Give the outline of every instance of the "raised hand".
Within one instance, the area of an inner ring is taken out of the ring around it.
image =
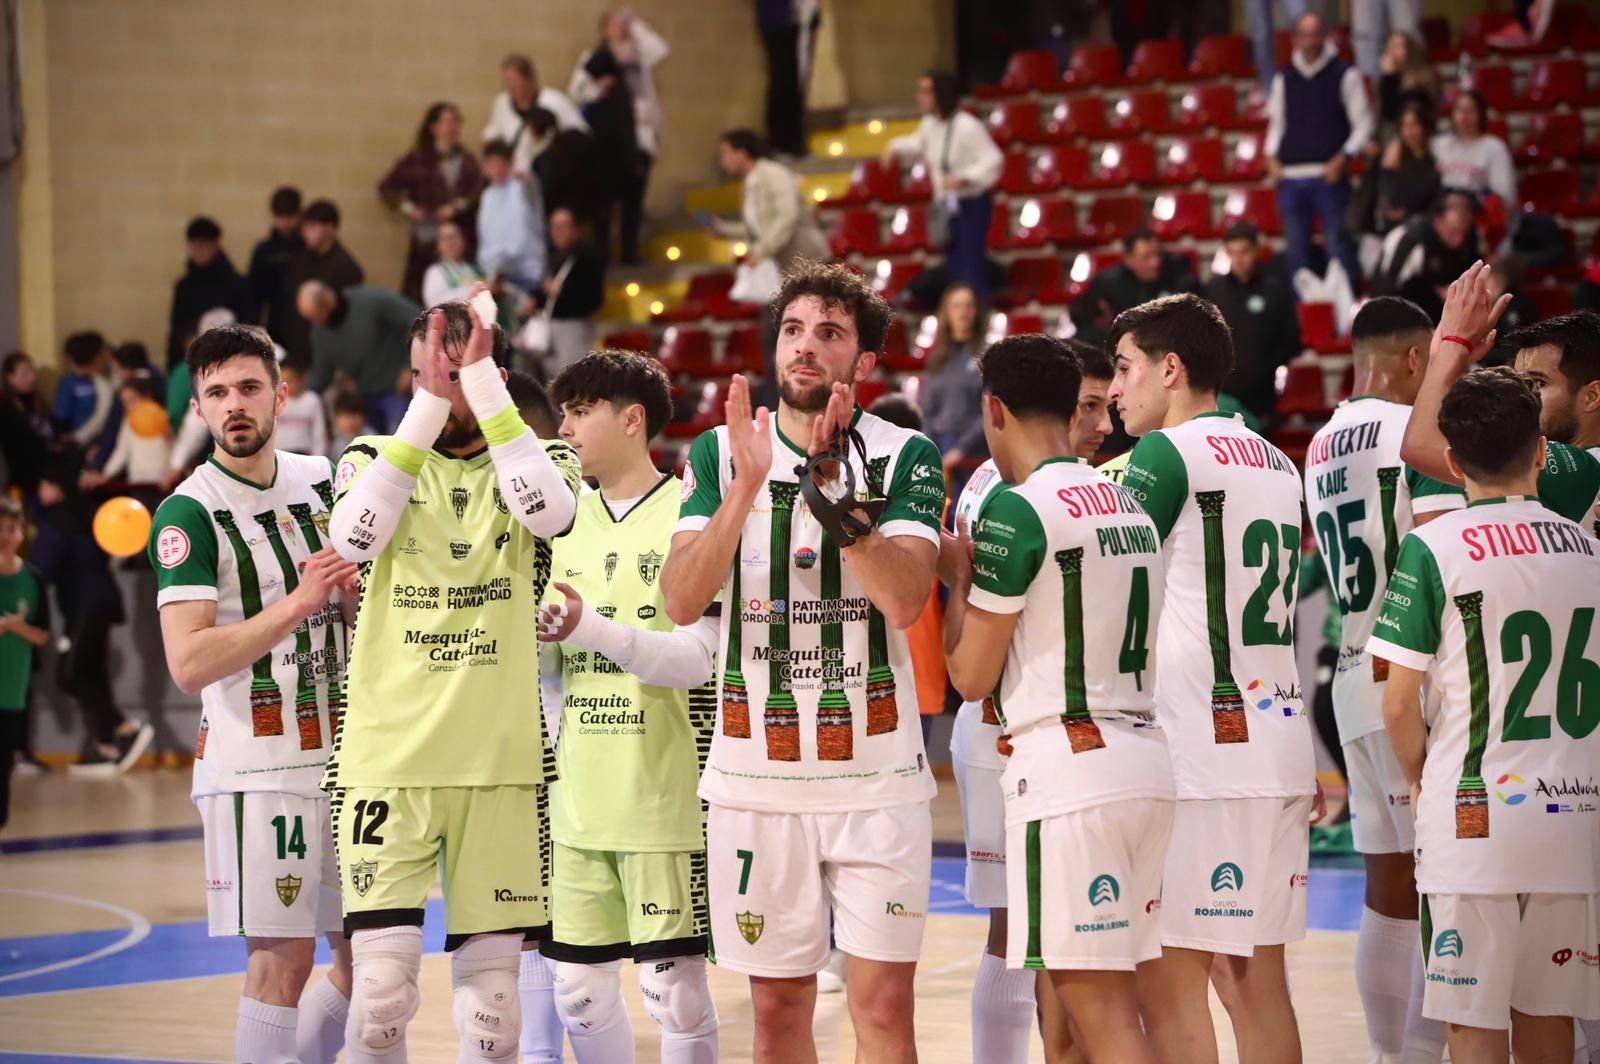
[[[556,582],[552,585],[563,594],[565,601],[561,603],[545,603],[540,610],[537,638],[541,642],[562,642],[569,638],[578,625],[583,612],[583,599],[568,583]]]
[[[332,547],[326,547],[308,557],[301,571],[298,586],[293,594],[300,599],[300,611],[302,616],[310,616],[325,606],[334,591],[341,589],[356,578],[357,568],[355,563],[346,561],[337,554]]]
[[[822,415],[813,421],[812,434],[807,453],[813,456],[830,449],[837,434],[849,425],[853,410],[850,387],[843,383],[835,383],[832,387],[827,406]]]
[[[471,330],[461,363],[464,366],[492,358],[494,343],[493,328],[484,323],[475,304],[470,314]],[[488,288],[482,281],[474,286],[468,303],[477,300],[480,293],[489,294]]]
[[[423,341],[425,354],[421,365],[417,369],[417,383],[434,396],[449,397],[456,386],[458,375],[457,367],[445,351],[444,338],[446,318],[442,310],[436,309],[429,312]]]
[[[772,448],[769,411],[763,407],[756,410],[752,419],[750,389],[748,381],[744,375],[738,374],[732,378],[725,406],[727,432],[735,482],[748,480],[756,486],[765,481],[772,465]]]
[[[1444,338],[1457,337],[1472,345],[1466,349],[1468,361],[1475,362],[1481,359],[1493,348],[1497,335],[1494,326],[1511,302],[1512,295],[1508,292],[1495,301],[1491,296],[1489,272],[1485,263],[1479,260],[1448,287],[1439,324],[1434,334],[1433,351],[1438,354],[1459,356],[1464,346]]]

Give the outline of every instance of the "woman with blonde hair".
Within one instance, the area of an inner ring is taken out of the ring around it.
[[[1436,114],[1441,97],[1441,85],[1427,48],[1419,38],[1398,30],[1389,34],[1379,61],[1380,75],[1377,81],[1379,124],[1379,140],[1386,142],[1390,139],[1406,105],[1413,102],[1422,105],[1428,114]]]
[[[937,316],[938,332],[926,366],[921,396],[925,431],[941,450],[947,471],[967,458],[983,458],[986,454],[981,415],[982,379],[976,362],[984,346],[979,327],[980,309],[974,289],[966,283],[949,284],[941,298]]]

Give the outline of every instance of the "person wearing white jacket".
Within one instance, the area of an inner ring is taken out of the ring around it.
[[[577,106],[560,90],[540,85],[532,61],[525,55],[513,53],[501,60],[500,71],[504,88],[494,96],[490,108],[490,118],[482,133],[483,142],[500,138],[513,146],[513,169],[518,174],[531,174],[533,160],[545,146],[527,124],[534,108],[542,108],[554,114],[559,129],[574,129],[587,132],[589,128]]]
[[[981,119],[959,108],[960,90],[956,76],[947,72],[930,71],[919,77],[916,98],[923,116],[916,132],[890,140],[882,160],[887,167],[906,159],[920,159],[928,166],[936,210],[947,211],[948,239],[945,264],[946,282],[970,284],[981,303],[987,298],[986,244],[993,203],[992,191],[1002,172],[1003,156]]]

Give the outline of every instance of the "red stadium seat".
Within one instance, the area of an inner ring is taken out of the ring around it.
[[[1346,24],[1332,27],[1328,33],[1328,40],[1336,47],[1339,58],[1348,63],[1354,63],[1351,27]]]
[[[1587,196],[1578,199],[1568,206],[1568,211],[1574,217],[1580,217],[1584,218],[1600,216],[1600,180],[1597,180]],[[1600,240],[1600,230],[1596,230],[1596,237]]]
[[[1004,152],[1002,169],[998,184],[999,191],[1011,194],[1025,194],[1036,191],[1032,182],[1031,161],[1026,148],[1015,148]]]
[[[1546,163],[1557,160],[1576,160],[1583,152],[1583,121],[1578,113],[1545,111],[1532,115],[1522,137],[1515,149],[1515,158],[1518,163]]]
[[[1314,362],[1298,361],[1287,364],[1283,389],[1278,396],[1277,410],[1280,417],[1302,416],[1313,418],[1324,418],[1332,412],[1327,400],[1325,378],[1322,366]]]
[[[875,291],[892,303],[896,300],[910,282],[925,270],[925,264],[916,260],[901,260],[879,259],[872,270],[872,284]]]
[[[1257,72],[1252,55],[1251,43],[1247,35],[1235,33],[1203,35],[1196,43],[1193,54],[1188,66],[1188,71],[1192,79],[1254,78]]]
[[[1293,45],[1292,32],[1287,29],[1277,29],[1274,33],[1274,69],[1278,70],[1288,65],[1292,58],[1293,52]]]
[[[1232,182],[1253,182],[1261,180],[1265,174],[1264,137],[1256,134],[1248,134],[1240,138],[1227,162],[1225,170],[1220,180]]]
[[[1044,328],[1044,315],[1033,313],[1009,313],[997,312],[991,315],[986,339],[991,343],[1002,338],[1021,334],[1042,332]]]
[[[1061,79],[1061,87],[1068,91],[1091,90],[1125,85],[1119,49],[1115,44],[1085,44],[1077,47],[1072,53]]]
[[[605,349],[642,352],[650,352],[655,348],[651,332],[647,329],[621,329],[607,333],[602,340],[601,346]]]
[[[1520,292],[1536,306],[1540,320],[1569,313],[1573,310],[1574,296],[1572,287],[1567,285],[1539,285],[1523,287]]]
[[[1005,146],[1016,142],[1028,143],[1043,142],[1043,132],[1040,121],[1040,104],[1034,100],[1013,100],[998,103],[990,113],[988,121],[989,132],[998,145]]]
[[[904,320],[897,315],[891,318],[885,337],[884,348],[880,362],[886,369],[896,372],[919,372],[925,368],[927,352],[913,349],[909,344]]]
[[[1098,273],[1122,261],[1123,253],[1117,250],[1083,252],[1073,257],[1069,268],[1066,289],[1068,295],[1073,298],[1081,295]]]
[[[931,180],[927,163],[922,161],[917,161],[904,176],[895,195],[884,197],[885,202],[896,203],[927,202],[931,197]]]
[[[1151,228],[1164,240],[1172,240],[1185,235],[1193,239],[1210,239],[1218,234],[1212,219],[1210,192],[1203,190],[1161,194],[1157,196],[1151,212]]]
[[[1047,49],[1016,51],[1010,57],[1000,82],[996,85],[978,85],[974,91],[979,98],[993,98],[1024,95],[1034,91],[1052,91],[1057,84],[1058,78],[1054,54]]]
[[[1114,189],[1127,185],[1153,182],[1155,175],[1154,144],[1148,140],[1135,140],[1107,144],[1096,156],[1088,174],[1080,179],[1078,187],[1089,189]]]
[[[1534,63],[1522,94],[1512,101],[1508,109],[1513,110],[1534,111],[1545,110],[1563,102],[1574,108],[1595,101],[1596,96],[1589,91],[1584,59],[1574,58],[1544,59]]]
[[[1208,128],[1226,129],[1237,120],[1237,94],[1231,83],[1198,86],[1186,91],[1180,100],[1174,127],[1183,130],[1198,130]]]
[[[1122,97],[1114,104],[1107,134],[1113,137],[1132,138],[1167,132],[1171,128],[1170,109],[1167,93],[1164,89],[1152,89],[1133,92]]]
[[[1514,102],[1513,87],[1513,70],[1509,65],[1499,64],[1477,64],[1470,71],[1471,87],[1481,95],[1493,110],[1508,110]]]
[[[1091,205],[1084,231],[1095,243],[1109,243],[1122,237],[1145,223],[1146,213],[1144,199],[1138,195],[1118,195],[1098,197]]]
[[[1175,38],[1141,40],[1135,48],[1126,71],[1126,76],[1129,84],[1146,85],[1158,83],[1170,83],[1190,80],[1189,73],[1184,61],[1183,42]]]
[[[1518,187],[1518,206],[1522,211],[1529,212],[1568,214],[1580,195],[1580,182],[1579,173],[1574,167],[1549,170],[1527,172],[1521,177]]]
[[[1453,44],[1453,32],[1449,19],[1442,16],[1431,16],[1422,19],[1419,27],[1422,38],[1429,50],[1431,58],[1437,63],[1456,59],[1459,51]]]
[[[1165,185],[1186,185],[1197,180],[1209,183],[1221,179],[1223,172],[1223,145],[1220,136],[1179,138],[1169,146],[1163,162],[1154,183]]]
[[[1229,192],[1224,202],[1220,225],[1224,229],[1238,221],[1250,221],[1265,235],[1281,236],[1282,230],[1278,212],[1275,189],[1271,187],[1253,187]]]
[[[862,206],[881,201],[892,201],[899,192],[901,181],[899,165],[885,167],[879,159],[859,160],[852,168],[850,184],[844,193],[825,202],[830,207],[849,207]]]
[[[1481,11],[1468,15],[1462,23],[1461,38],[1461,49],[1471,55],[1478,57],[1486,55],[1488,51],[1487,37],[1496,31],[1515,20],[1515,16],[1509,13]]]
[[[887,235],[881,244],[881,250],[889,255],[929,250],[926,216],[926,207],[921,205],[911,205],[897,208],[891,221]]]
[[[688,327],[672,326],[664,331],[656,356],[665,368],[674,375],[709,376],[714,372],[715,361],[711,333],[704,329]]]
[[[1259,84],[1252,84],[1247,92],[1242,109],[1231,122],[1223,124],[1223,128],[1230,130],[1251,130],[1264,131],[1268,123],[1267,109],[1269,101],[1267,91]]]
[[[728,373],[741,372],[760,374],[764,372],[764,356],[759,326],[743,326],[731,330],[726,337],[722,359],[720,365],[722,371]]]
[[[1022,206],[1008,243],[1002,246],[1021,248],[1038,247],[1048,243],[1061,247],[1083,243],[1089,239],[1078,229],[1076,201],[1072,198],[1047,200],[1028,200]]]
[[[682,322],[698,320],[703,317],[728,313],[733,305],[729,299],[729,293],[734,282],[734,276],[730,271],[696,275],[691,280],[683,302],[654,316],[654,320],[664,322]]]
[[[1008,269],[1005,290],[993,298],[993,304],[998,307],[1019,307],[1035,300],[1046,303],[1065,301],[1063,264],[1060,257],[1053,255],[1038,257],[1020,257],[1013,260]]]
[[[1088,166],[1088,153],[1085,148],[1075,145],[1052,145],[1042,150],[1032,166],[1032,189],[1039,191],[1054,191],[1083,175]]]
[[[843,258],[853,251],[862,254],[874,254],[880,249],[879,220],[876,210],[870,208],[842,210],[836,214],[829,236],[831,250],[835,258]]]
[[[663,430],[663,435],[669,438],[692,438],[724,421],[728,384],[706,380],[703,384],[694,385],[675,395],[675,406],[680,410],[687,410],[689,415],[685,419],[669,421]]]
[[[889,382],[877,377],[872,377],[857,384],[855,388],[855,400],[863,409],[867,409],[878,399],[889,392]]]
[[[1048,140],[1056,143],[1078,139],[1099,139],[1106,135],[1106,119],[1103,99],[1097,95],[1066,96],[1056,103],[1045,125],[1045,133]]]
[[[1299,302],[1296,306],[1304,346],[1321,354],[1332,355],[1350,352],[1349,338],[1336,336],[1334,309],[1333,304],[1322,302]]]
[[[1551,21],[1546,33],[1539,40],[1515,45],[1496,43],[1491,45],[1495,50],[1512,55],[1534,55],[1555,53],[1568,46],[1581,50],[1589,43],[1591,28],[1588,14],[1581,4],[1559,4],[1552,14]]]

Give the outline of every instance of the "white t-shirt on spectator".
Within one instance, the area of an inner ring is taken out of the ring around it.
[[[1444,188],[1469,191],[1480,198],[1491,193],[1512,205],[1516,194],[1515,177],[1511,155],[1504,141],[1495,136],[1486,134],[1469,143],[1461,141],[1454,133],[1435,136],[1431,142],[1431,148]]]
[[[287,399],[283,411],[278,417],[274,446],[281,451],[314,456],[330,456],[330,441],[327,415],[322,396],[309,390]]]

